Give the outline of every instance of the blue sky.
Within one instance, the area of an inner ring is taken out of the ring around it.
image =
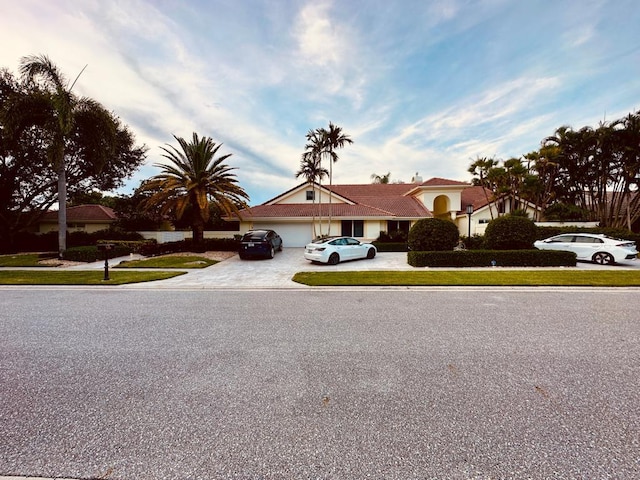
[[[122,118],[142,143],[149,147],[147,165],[140,169],[121,192],[128,193],[143,180],[159,172],[152,164],[162,161],[160,146],[175,143],[171,135],[190,137],[194,131],[224,145],[219,152],[234,154],[228,160],[255,206],[301,182],[295,178],[308,129],[327,126],[330,121],[340,126],[355,142],[339,152],[340,159],[334,166],[334,183],[369,183],[371,175],[391,172],[392,181],[409,182],[417,171],[425,180],[434,176],[469,181],[468,166],[478,155],[505,159],[539,149],[540,141],[564,124],[576,128],[618,118],[640,109],[640,8],[638,0],[324,0],[201,0],[195,1],[93,0],[0,0],[0,66],[17,73],[21,56],[46,53],[71,80],[88,64],[74,88],[78,94],[93,97]]]

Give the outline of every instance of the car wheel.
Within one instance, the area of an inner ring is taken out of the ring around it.
[[[340,262],[340,258],[338,254],[334,252],[334,253],[331,254],[328,260],[328,264],[332,265],[336,265]]]
[[[273,246],[271,246],[271,247],[268,254],[268,258],[273,259],[275,255],[275,250]]]
[[[283,249],[283,243],[281,242],[278,248],[278,250],[280,253]]]
[[[242,260],[246,260],[248,258],[243,254],[239,254],[239,258]]]
[[[592,258],[592,260],[596,263],[600,264],[601,265],[608,264],[612,264],[614,263],[614,259],[610,254],[603,252],[597,252]]]
[[[374,248],[370,248],[367,253],[367,259],[371,259],[375,257],[376,253],[376,252]]]

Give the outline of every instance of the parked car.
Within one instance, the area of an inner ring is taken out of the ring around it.
[[[558,235],[544,240],[535,241],[534,245],[536,248],[544,250],[560,250],[574,252],[579,260],[586,260],[601,264],[611,264],[625,260],[636,259],[638,254],[635,242],[631,241],[618,239],[601,234],[577,233],[571,233]]]
[[[375,257],[377,250],[374,245],[367,243],[362,243],[357,239],[350,237],[337,237],[332,238],[317,240],[306,245],[304,254],[304,258],[313,262],[327,263],[333,265],[335,265],[342,261],[366,258],[371,259]]]
[[[276,251],[281,251],[283,247],[283,242],[280,236],[274,230],[252,230],[245,233],[241,239],[239,250],[239,258],[244,259],[255,257],[273,258]]]

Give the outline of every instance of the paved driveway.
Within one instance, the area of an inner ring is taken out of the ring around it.
[[[376,271],[421,270],[408,265],[406,252],[381,252],[373,259],[367,259],[344,262],[334,266],[322,264],[313,264],[303,258],[303,248],[285,248],[282,252],[278,252],[273,260],[242,260],[236,255],[215,265],[202,269],[190,270],[188,274],[170,279],[152,283],[154,288],[216,288],[220,287],[235,288],[306,288],[302,285],[291,280],[295,273],[305,271]],[[640,269],[640,260],[614,266],[603,266],[579,261],[577,268],[582,269],[618,269],[627,268]],[[149,288],[150,284],[137,284],[127,286],[127,288]]]
[[[297,288],[305,287],[291,280],[295,273],[303,271],[356,271],[379,270],[413,270],[411,266],[407,264],[407,257],[406,252],[391,252],[378,254],[374,259],[365,259],[341,263],[335,266],[320,264],[313,264],[302,257],[304,248],[286,248],[281,252],[276,253],[275,259],[240,260],[237,255],[204,269],[192,270],[186,275],[153,283],[154,287],[165,288],[214,288],[218,287]],[[137,284],[138,287],[147,288],[149,284]]]

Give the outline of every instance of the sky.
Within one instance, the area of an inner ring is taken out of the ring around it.
[[[143,180],[161,172],[155,165],[163,162],[161,146],[178,145],[173,136],[190,139],[194,132],[223,144],[218,154],[233,154],[226,161],[256,206],[303,182],[295,177],[309,130],[335,123],[355,142],[339,151],[339,159],[333,166],[333,184],[370,183],[372,175],[391,173],[391,181],[410,182],[417,172],[424,180],[437,177],[470,182],[469,166],[478,156],[504,160],[538,150],[542,140],[564,124],[577,129],[621,118],[640,109],[640,2],[636,0],[89,0],[0,0],[0,65],[17,75],[22,56],[46,54],[71,81],[86,67],[74,86],[74,93],[96,99],[121,119],[148,150],[146,163],[117,193],[130,194]]]

